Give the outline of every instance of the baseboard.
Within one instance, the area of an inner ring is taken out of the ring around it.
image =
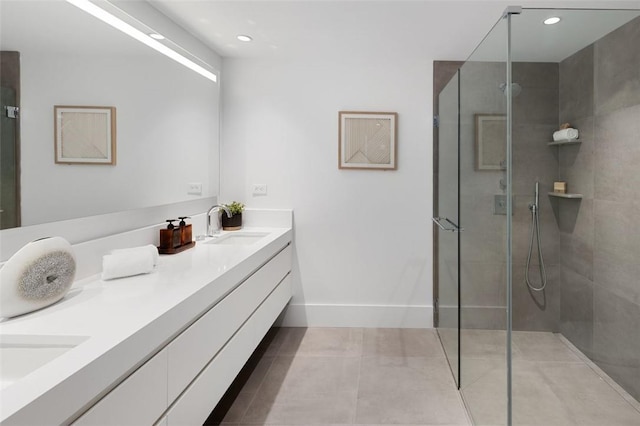
[[[284,327],[353,327],[376,328],[433,328],[433,306],[371,305],[348,305],[290,304],[286,309],[280,323]]]
[[[462,308],[461,317],[461,327],[465,329],[477,329],[502,330],[506,330],[506,307],[496,306],[466,306]],[[446,327],[457,326],[458,322],[458,308],[449,306],[440,306],[439,315],[440,313],[440,325]]]

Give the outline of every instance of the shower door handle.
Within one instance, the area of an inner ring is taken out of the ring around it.
[[[465,228],[461,228],[449,219],[445,217],[433,217],[432,220],[440,229],[444,231],[457,232],[462,232]],[[447,222],[443,225],[443,221]]]

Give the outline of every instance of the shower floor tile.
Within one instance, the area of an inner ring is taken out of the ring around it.
[[[640,425],[640,411],[625,399],[630,397],[622,394],[607,383],[608,378],[583,361],[577,349],[568,345],[556,334],[545,332],[524,332],[514,331],[512,340],[513,358],[512,370],[513,404],[513,425],[566,426],[578,425],[609,426],[625,426]],[[461,393],[475,425],[506,425],[507,396],[506,389],[506,335],[504,331],[480,330],[462,330],[462,346],[468,346],[462,353]],[[495,357],[501,349],[503,354],[501,360]],[[486,347],[492,347],[493,351],[487,351]]]

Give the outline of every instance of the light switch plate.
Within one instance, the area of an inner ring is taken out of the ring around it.
[[[187,193],[191,195],[201,195],[202,193],[202,183],[188,183],[188,189]]]
[[[253,184],[252,190],[252,194],[255,196],[266,196],[267,194],[267,185],[265,184]]]

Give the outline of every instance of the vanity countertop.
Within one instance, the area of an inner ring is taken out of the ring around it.
[[[208,244],[209,241],[199,241],[194,248],[175,255],[161,255],[156,271],[150,274],[107,281],[103,281],[96,275],[76,282],[63,300],[42,310],[0,322],[0,338],[4,343],[14,338],[32,337],[36,341],[58,336],[62,339],[71,339],[81,343],[24,377],[2,388],[0,392],[0,421],[7,424],[37,424],[33,413],[45,413],[48,424],[63,424],[79,415],[169,342],[209,308],[220,300],[248,276],[262,265],[292,240],[292,228],[246,228],[243,232],[258,232],[268,234],[256,242],[245,245]]]

